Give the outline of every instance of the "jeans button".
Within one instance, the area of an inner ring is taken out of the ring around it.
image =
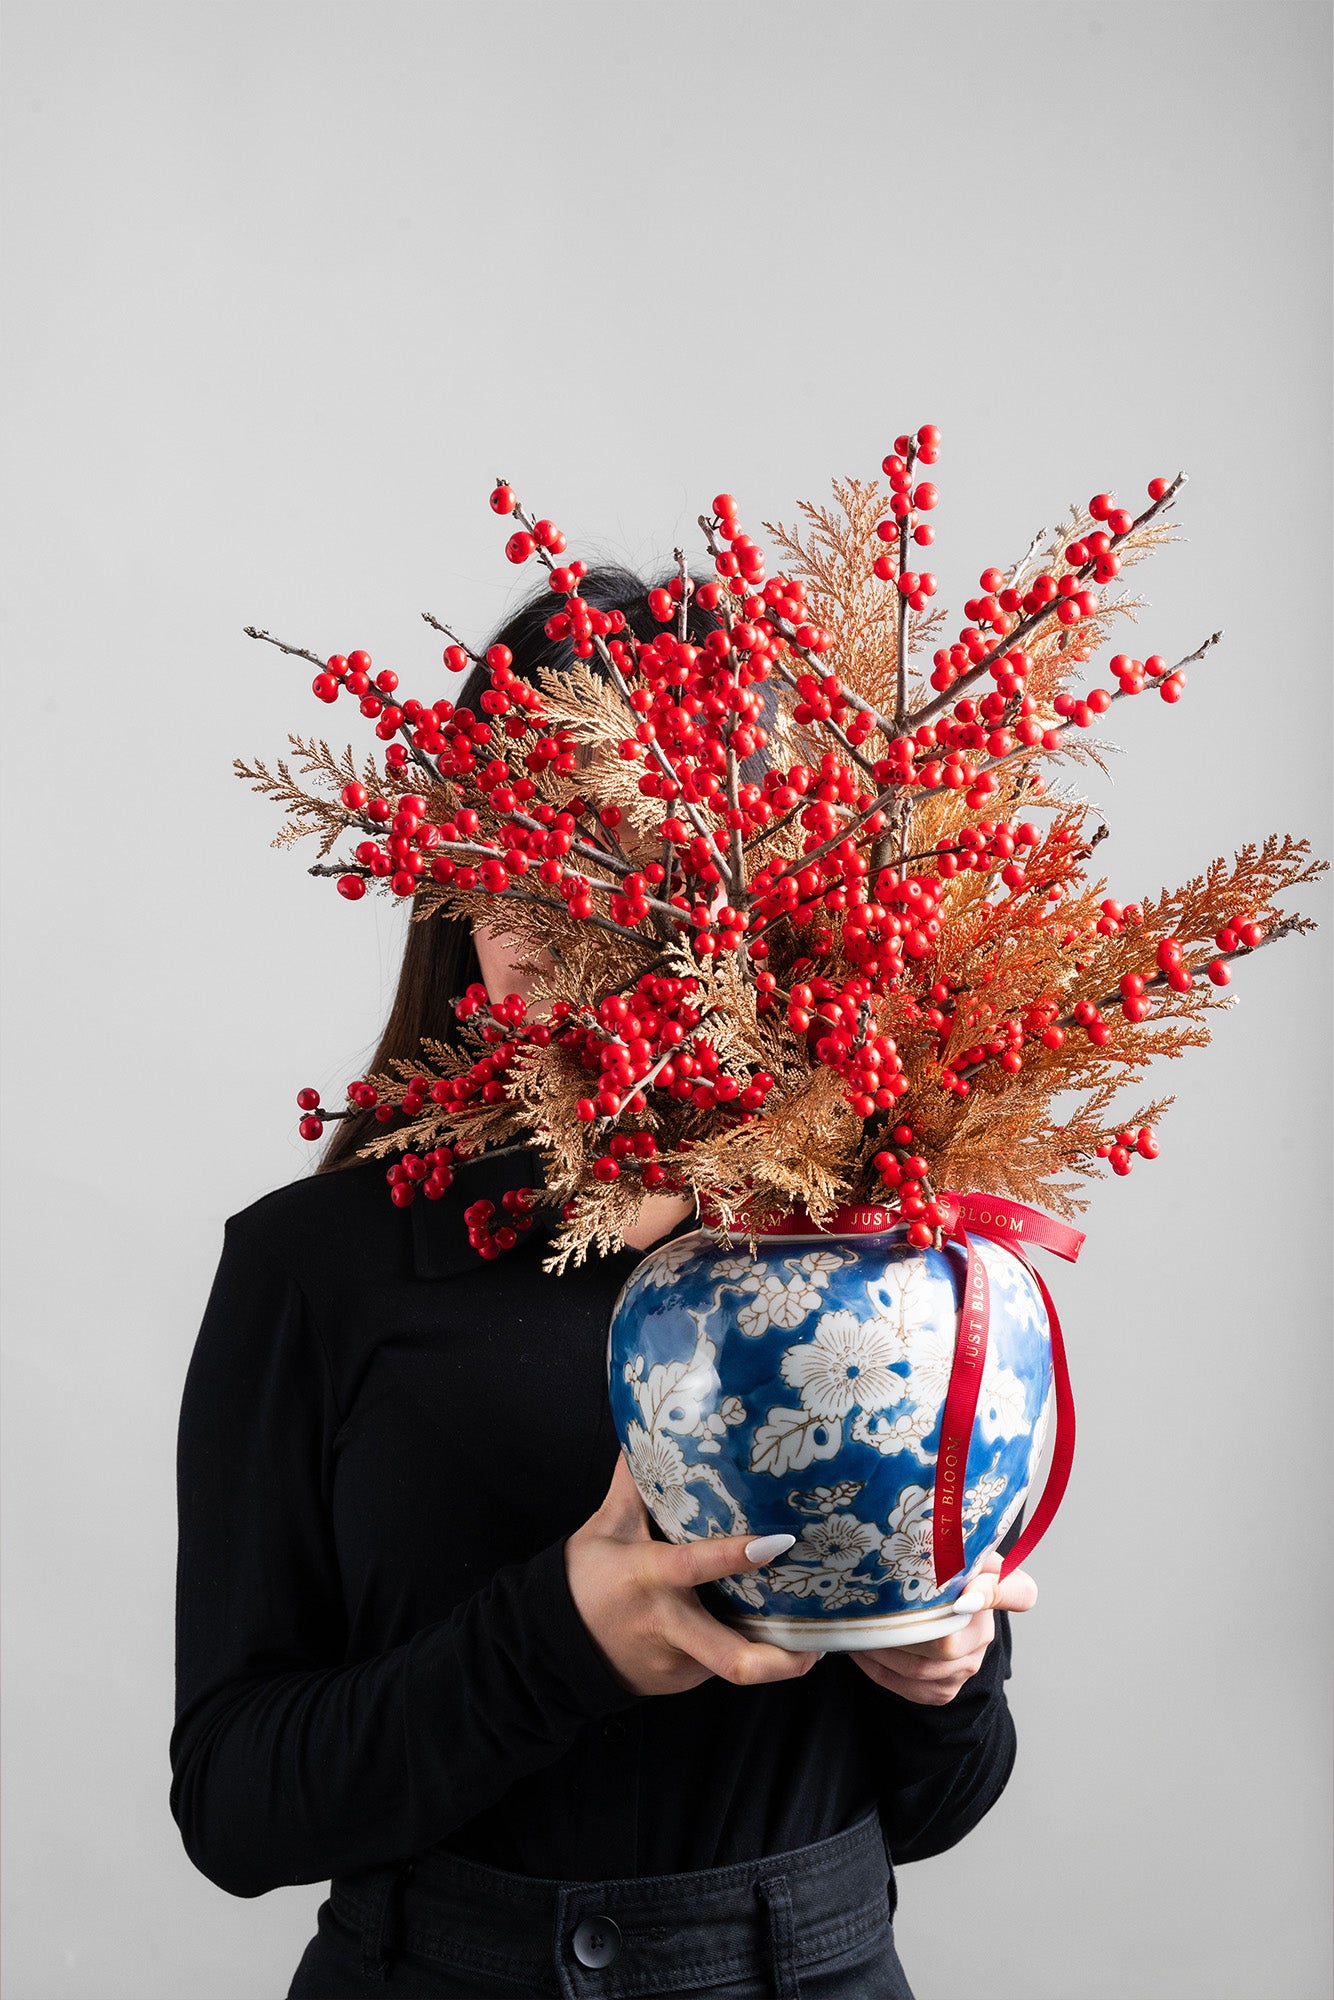
[[[574,1931],[572,1941],[574,1955],[582,1965],[593,1969],[605,1967],[617,1957],[621,1946],[621,1938],[618,1926],[609,1917],[599,1916],[583,1920]]]

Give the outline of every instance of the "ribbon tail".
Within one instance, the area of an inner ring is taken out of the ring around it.
[[[956,1233],[966,1252],[964,1283],[950,1377],[943,1410],[935,1471],[932,1517],[933,1577],[938,1588],[965,1567],[965,1553],[962,1520],[968,1459],[987,1352],[989,1320],[989,1286],[985,1265],[974,1249],[965,1229]]]
[[[1021,1564],[1045,1534],[1061,1503],[1071,1471],[1075,1441],[1075,1411],[1061,1326],[1057,1309],[1041,1274],[1026,1256],[1023,1260],[1039,1287],[1048,1315],[1056,1408],[1056,1427],[1048,1473],[1037,1505],[1017,1541],[1004,1557],[999,1575],[1003,1578]]]

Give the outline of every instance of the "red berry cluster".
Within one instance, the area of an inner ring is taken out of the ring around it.
[[[704,1019],[693,999],[699,987],[695,979],[646,974],[629,991],[605,996],[590,1019],[572,1021],[563,1002],[553,1008],[553,1020],[563,1023],[556,1040],[599,1085],[594,1095],[579,1098],[576,1111],[583,1122],[616,1118],[624,1111],[638,1115],[649,1109],[649,1091],[707,1112],[721,1108],[726,1116],[748,1120],[761,1111],[774,1079],[765,1071],[729,1074],[708,1035],[698,1032]],[[607,1155],[613,1164],[630,1156],[651,1161],[658,1150],[651,1132],[636,1134],[634,1146],[610,1145]],[[660,1185],[664,1172],[645,1168],[646,1185]],[[614,1179],[617,1175],[604,1166],[601,1178]]]
[[[858,1116],[869,1120],[877,1111],[889,1110],[908,1088],[895,1040],[872,1027],[875,981],[869,977],[856,974],[839,985],[822,976],[799,981],[789,991],[786,1018],[792,1033],[806,1036],[809,1054],[818,1062],[834,1070],[848,1084],[847,1101]],[[808,970],[807,961],[798,961],[795,971]]]
[[[1146,1159],[1156,1158],[1160,1150],[1153,1129],[1142,1125],[1136,1131],[1124,1130],[1117,1132],[1114,1140],[1100,1143],[1095,1150],[1097,1157],[1107,1159],[1113,1171],[1123,1177],[1130,1173],[1136,1156]]]
[[[885,1187],[893,1192],[900,1215],[908,1222],[907,1239],[916,1247],[925,1247],[932,1242],[934,1232],[945,1220],[945,1210],[930,1196],[928,1185],[929,1164],[926,1157],[914,1150],[914,1132],[908,1124],[895,1125],[892,1132],[893,1150],[883,1150],[875,1155],[872,1163]]]
[[[488,1199],[475,1200],[463,1211],[470,1245],[485,1261],[493,1261],[504,1252],[514,1247],[520,1234],[532,1227],[534,1218],[531,1212],[536,1200],[535,1191],[528,1186],[505,1191],[501,1198],[501,1208],[508,1219],[496,1226],[491,1226],[497,1207]]]
[[[804,1062],[832,1069],[871,1142],[862,1149],[920,1243],[940,1224],[928,1159],[901,1100],[928,1085],[959,1098],[1018,1076],[1037,1047],[1042,1074],[1072,1034],[1116,1056],[1116,1017],[1135,1025],[1201,976],[1228,984],[1227,960],[1266,936],[1258,906],[1219,927],[1206,965],[1179,939],[1146,934],[1143,964],[1091,995],[1083,978],[1103,942],[1144,924],[1143,905],[1087,895],[1079,873],[1079,815],[1065,812],[1047,830],[1003,810],[1037,809],[1045,793],[1034,763],[1123,697],[1154,686],[1172,704],[1186,678],[1161,655],[1111,657],[1107,684],[1050,692],[1051,627],[1069,669],[1090,658],[1103,591],[1122,571],[1122,546],[1175,492],[1178,482],[1153,479],[1144,515],[1095,493],[1083,528],[1041,570],[983,568],[955,639],[932,654],[928,693],[911,706],[901,668],[896,700],[885,714],[859,689],[822,595],[799,577],[771,574],[730,493],[717,493],[702,524],[715,573],[707,582],[680,571],[648,593],[649,637],[580,594],[587,573],[554,520],[531,517],[504,480],[490,494],[511,564],[540,563],[555,600],[543,630],[577,660],[596,660],[610,696],[624,704],[621,805],[575,793],[582,739],[496,643],[480,658],[444,627],[449,670],[486,669],[475,705],[401,698],[397,676],[359,650],[329,658],[312,684],[320,701],[351,695],[386,747],[384,783],[347,781],[338,798],[357,844],[336,871],[340,894],[357,901],[376,880],[404,900],[424,889],[515,898],[550,910],[555,943],[565,922],[594,923],[649,950],[650,969],[629,978],[618,958],[615,989],[555,1002],[546,1021],[529,1021],[523,1000],[470,987],[455,1005],[470,1048],[444,1075],[420,1074],[382,1098],[365,1079],[348,1086],[349,1111],[321,1113],[318,1092],[301,1091],[302,1135],[319,1138],[329,1117],[422,1120],[388,1177],[395,1202],[440,1198],[460,1155],[424,1140],[516,1100],[512,1075],[530,1051],[558,1049],[566,1060],[592,1184],[634,1173],[644,1188],[684,1186],[682,1156],[697,1139],[773,1113],[774,1074],[721,1056],[707,1020],[704,969],[731,956],[770,1032],[794,1038]],[[920,474],[939,459],[940,432],[931,424],[897,437],[881,465],[889,490],[868,556],[876,579],[893,585],[901,661],[912,651],[905,621],[937,596],[936,576],[910,567],[909,548],[931,546],[940,489]],[[962,961],[951,909],[984,912],[987,946],[1058,921],[1047,906],[1067,903],[1058,942],[1070,969],[1034,1000],[1034,981],[997,1006],[982,996],[992,970]],[[468,1208],[469,1233],[482,1256],[500,1255],[531,1222],[532,1189]],[[1147,1126],[1098,1147],[1118,1174],[1156,1149]],[[768,748],[775,707],[784,708],[784,758],[743,783],[743,761]],[[916,853],[910,827],[920,806],[932,830]],[[699,980],[681,974],[683,946],[702,970]]]
[[[414,1198],[418,1185],[429,1199],[439,1199],[453,1182],[454,1161],[460,1156],[453,1146],[436,1146],[423,1153],[409,1151],[387,1169],[386,1177],[394,1204],[406,1207]],[[375,1110],[375,1117],[385,1123],[399,1113],[411,1117],[422,1109],[432,1080],[420,1076],[412,1079],[399,1103],[379,1104],[377,1089],[361,1079],[349,1084],[346,1094],[355,1111]],[[320,1092],[308,1087],[298,1092],[297,1103],[304,1114],[299,1123],[300,1137],[309,1141],[318,1140],[324,1132],[325,1117],[341,1118],[351,1114],[342,1112],[320,1114]]]

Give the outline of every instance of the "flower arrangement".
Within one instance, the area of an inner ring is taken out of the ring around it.
[[[413,922],[444,914],[510,932],[542,969],[530,1003],[473,986],[457,997],[458,1041],[425,1040],[419,1059],[350,1083],[342,1110],[300,1091],[303,1136],[319,1139],[328,1120],[374,1111],[362,1157],[383,1157],[392,1200],[439,1199],[463,1159],[512,1147],[537,1148],[546,1185],[467,1208],[469,1238],[484,1259],[511,1248],[541,1200],[561,1208],[547,1269],[619,1245],[647,1190],[705,1197],[722,1230],[748,1233],[798,1208],[818,1225],[844,1203],[871,1200],[893,1207],[915,1246],[939,1245],[944,1188],[985,1190],[1069,1215],[1083,1208],[1078,1178],[1154,1158],[1166,1096],[1119,1115],[1112,1101],[1154,1059],[1206,1043],[1235,961],[1313,923],[1276,900],[1326,868],[1305,839],[1272,835],[1159,895],[1122,900],[1088,866],[1107,831],[1064,768],[1105,757],[1093,727],[1117,701],[1152,692],[1173,708],[1221,632],[1178,661],[1117,651],[1093,685],[1084,676],[1117,619],[1143,608],[1118,579],[1172,535],[1172,511],[1185,476],[1151,479],[1139,514],[1100,492],[1007,568],[987,566],[951,640],[933,574],[912,564],[933,541],[939,430],[898,436],[878,479],[833,481],[834,508],[802,503],[799,528],[764,523],[783,565],[772,574],[726,493],[698,521],[714,574],[697,578],[678,548],[673,575],[648,593],[649,638],[579,595],[587,565],[565,558],[566,537],[498,481],[489,505],[509,526],[507,558],[544,566],[554,602],[545,631],[569,656],[524,680],[503,645],[479,658],[429,612],[450,670],[486,669],[478,706],[400,698],[398,677],[361,651],[330,657],[282,645],[316,665],[315,697],[355,700],[383,747],[382,763],[292,735],[301,770],[236,760],[236,772],[289,813],[276,845],[318,834],[318,874],[354,903],[371,888],[411,903]],[[744,782],[741,765],[759,758],[762,781]]]

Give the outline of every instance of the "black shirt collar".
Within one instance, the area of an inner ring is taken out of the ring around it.
[[[545,1184],[541,1155],[525,1147],[519,1151],[462,1162],[456,1167],[454,1183],[439,1200],[428,1200],[419,1189],[409,1211],[412,1225],[414,1275],[432,1280],[486,1267],[485,1262],[470,1245],[464,1212],[473,1202],[487,1198],[500,1211],[502,1194],[521,1187],[543,1188]],[[559,1221],[559,1211],[553,1208],[536,1211],[531,1227],[519,1233],[519,1240],[507,1256],[519,1255],[535,1242],[547,1243]]]

